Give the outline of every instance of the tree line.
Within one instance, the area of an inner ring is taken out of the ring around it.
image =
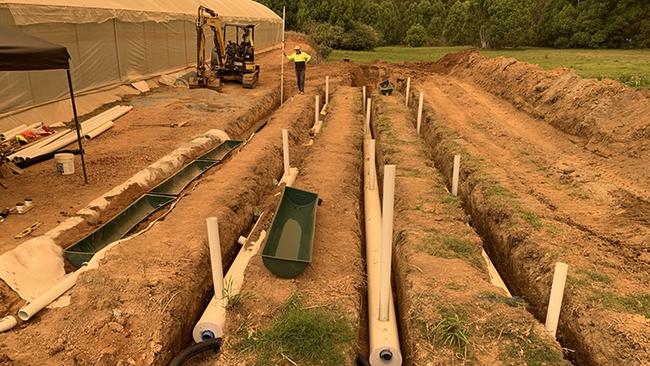
[[[287,12],[286,29],[305,32],[311,35],[326,54],[330,49],[370,50],[377,46],[403,44],[415,47],[426,45],[474,45],[484,48],[497,48],[525,46],[538,46],[564,48],[650,48],[650,0],[298,0],[258,0],[281,15],[284,5]]]

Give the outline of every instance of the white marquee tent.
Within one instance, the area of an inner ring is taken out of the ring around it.
[[[196,36],[194,22],[199,4],[217,11],[224,21],[251,22],[256,24],[256,52],[277,46],[281,42],[282,19],[262,4],[249,0],[0,0],[0,25],[17,28],[22,31],[67,47],[70,54],[75,90],[78,94],[87,95],[86,99],[81,99],[81,112],[88,112],[98,106],[115,98],[116,89],[121,85],[184,69],[196,63]],[[58,120],[70,119],[66,104],[54,102],[67,98],[65,75],[43,71],[14,73],[0,72],[0,131],[6,130],[23,123],[30,124],[48,116],[56,115]]]

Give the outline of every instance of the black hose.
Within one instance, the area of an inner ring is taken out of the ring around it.
[[[222,343],[222,338],[213,338],[208,340],[207,340],[200,343],[194,344],[184,349],[170,362],[169,366],[182,366],[185,361],[194,356],[207,350],[214,349],[215,353],[219,353]]]

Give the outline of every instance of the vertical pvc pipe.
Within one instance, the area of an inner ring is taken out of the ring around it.
[[[284,171],[284,175],[286,175],[290,174],[290,163],[289,150],[288,129],[282,129],[283,147],[283,159]]]
[[[555,267],[552,286],[550,296],[545,325],[545,329],[555,338],[558,325],[566,280],[568,271],[568,265],[565,263],[557,262]]]
[[[314,125],[318,123],[319,121],[320,103],[320,98],[317,94],[315,97],[315,104]]]
[[[380,286],[379,309],[379,321],[389,321],[391,286],[391,271],[392,249],[393,230],[394,200],[395,174],[396,169],[395,165],[385,165],[384,170],[383,192],[382,215],[382,225],[380,271]]]
[[[285,31],[286,7],[283,7],[282,26],[282,43],[281,66],[281,78],[280,93],[281,105],[283,104],[284,100],[284,65],[285,61],[284,57],[285,49]]]
[[[371,122],[371,116],[372,100],[371,98],[367,98],[366,109],[366,118],[365,129],[364,133],[371,134],[370,124]]]
[[[366,86],[363,86],[362,89],[362,112],[366,110]]]
[[[370,161],[369,174],[370,174],[369,181],[369,190],[375,190],[376,188],[376,139],[371,139],[368,146],[369,148],[369,157]]]
[[[328,105],[329,99],[329,76],[326,76],[325,83],[325,105]]]
[[[417,134],[420,135],[421,126],[423,109],[423,92],[420,92],[419,98],[419,102],[417,120]]]
[[[206,219],[207,225],[208,239],[210,254],[215,299],[221,299],[223,295],[223,272],[222,263],[220,242],[218,225],[218,221],[216,217],[210,217]]]
[[[452,195],[457,197],[458,193],[459,176],[460,164],[460,155],[456,155],[455,154],[453,163],[452,182]]]
[[[410,92],[410,88],[411,80],[410,76],[407,80],[406,92],[405,105],[406,106],[408,107],[409,106]]]

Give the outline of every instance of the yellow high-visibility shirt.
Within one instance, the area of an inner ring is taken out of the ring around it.
[[[296,62],[309,62],[311,58],[311,56],[305,52],[301,52],[300,54],[294,53],[291,55],[287,56],[288,60]]]

